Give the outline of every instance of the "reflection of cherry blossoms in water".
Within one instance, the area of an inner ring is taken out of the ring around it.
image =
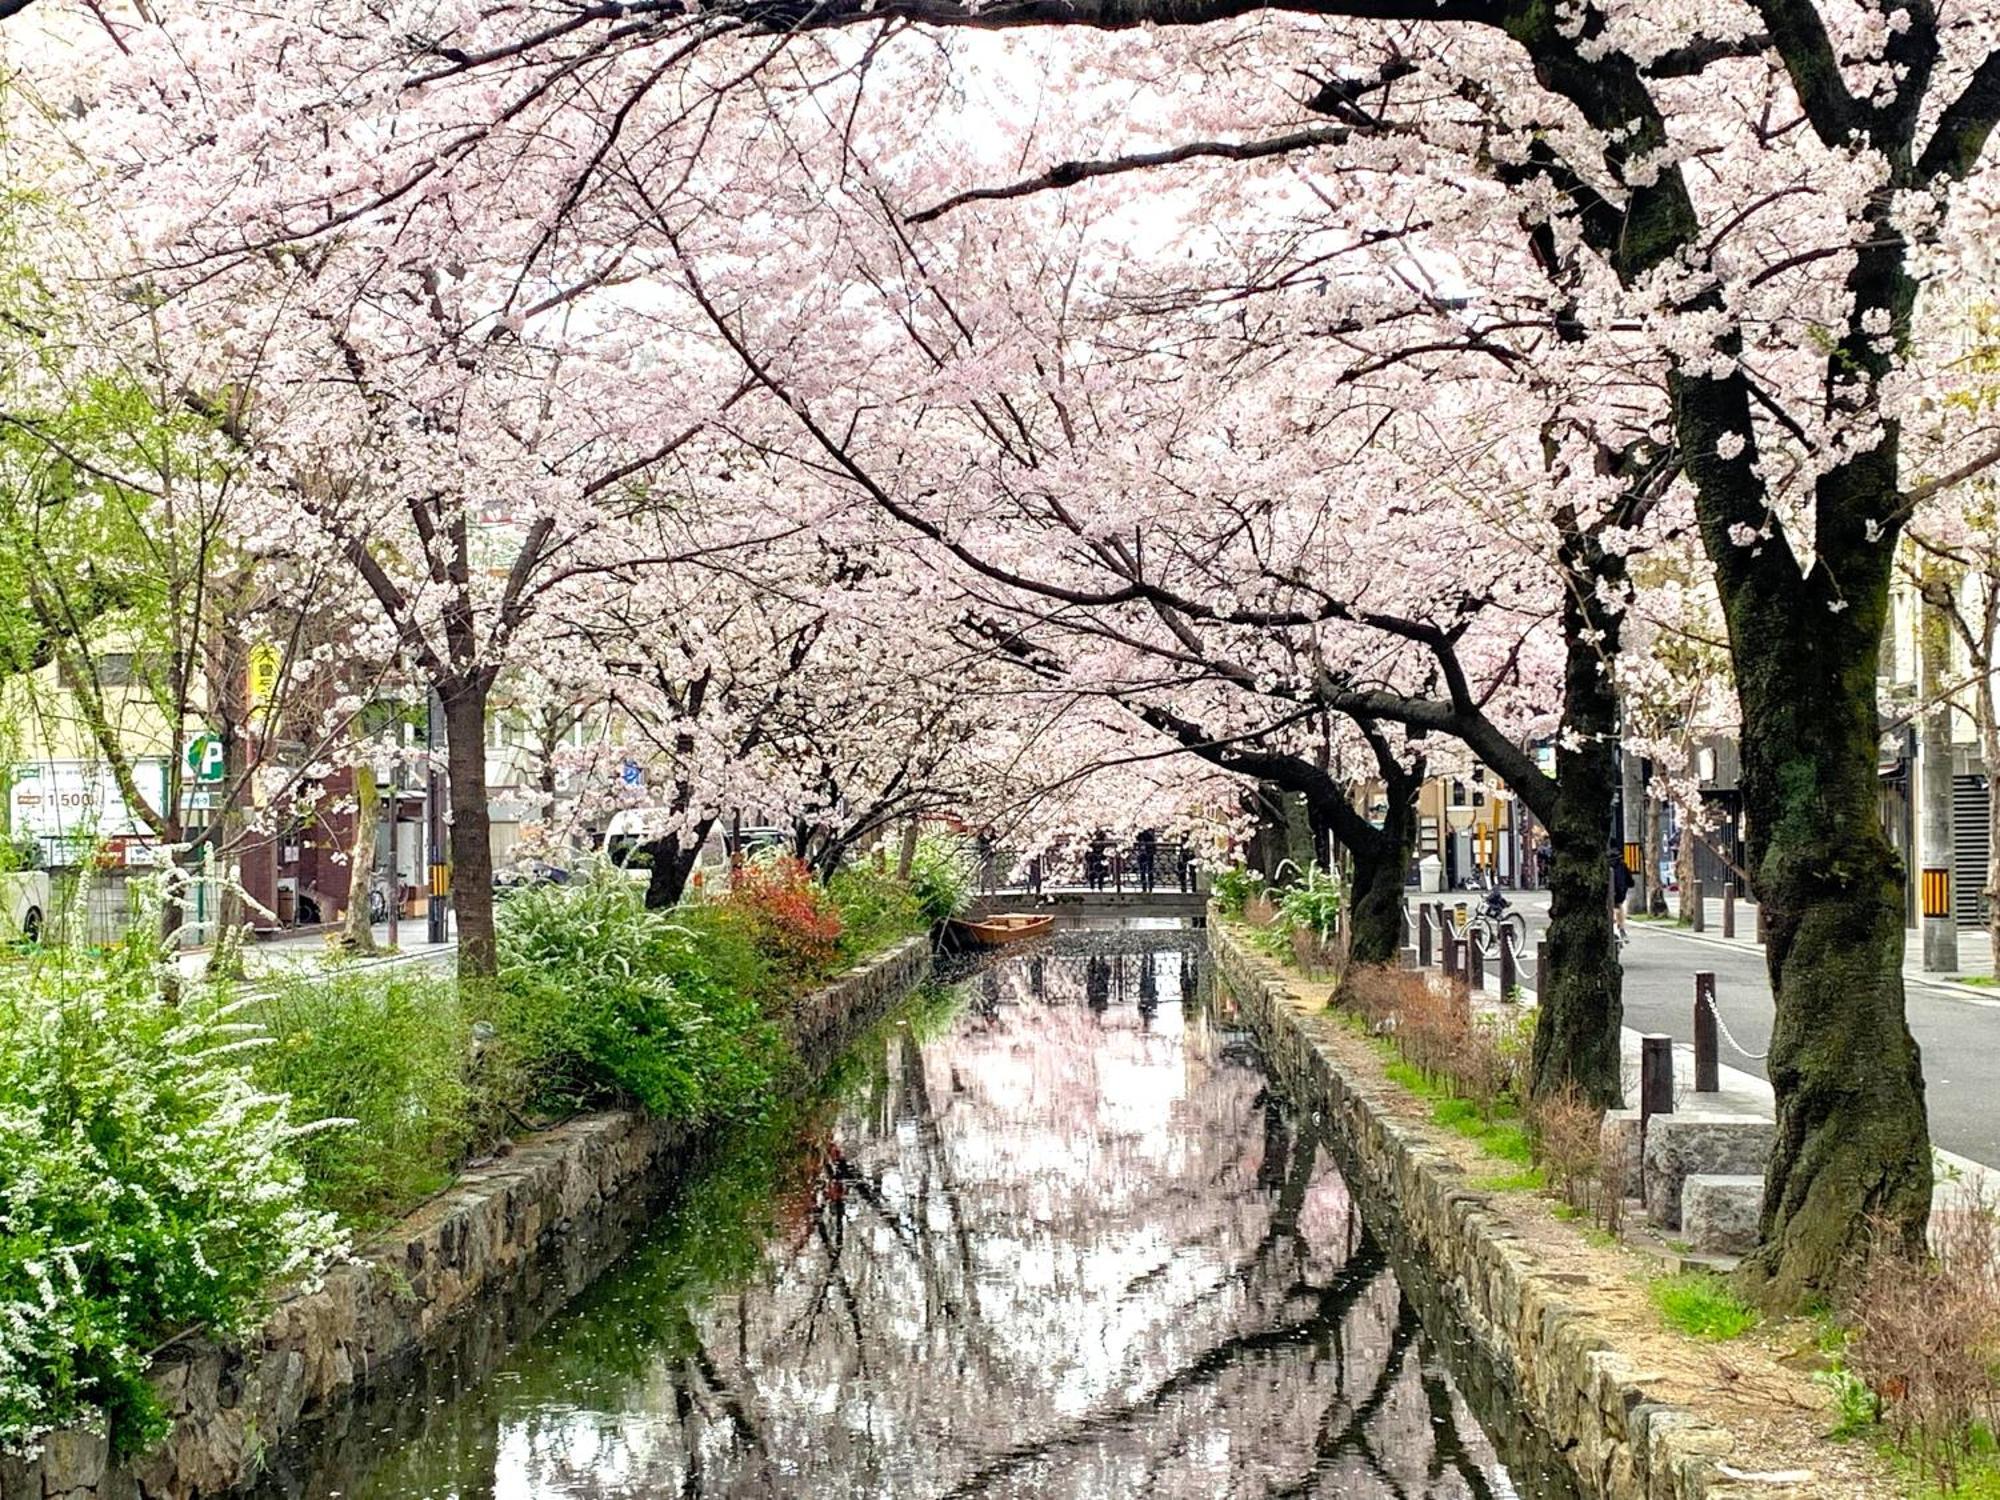
[[[967,1005],[945,1033],[922,1043],[906,1028],[893,1033],[831,1130],[807,1143],[806,1188],[789,1194],[758,1268],[729,1291],[688,1308],[648,1309],[659,1342],[636,1359],[606,1360],[605,1341],[633,1337],[629,1312],[592,1329],[592,1307],[618,1308],[620,1277],[648,1287],[644,1247],[461,1408],[451,1434],[420,1437],[350,1493],[535,1495],[1224,1497],[1273,1495],[1481,1497],[1515,1493],[1424,1339],[1375,1242],[1362,1232],[1341,1179],[1278,1108],[1249,1049],[1183,995],[1198,959],[1178,946],[1079,934],[1040,954],[1009,955],[966,982]]]

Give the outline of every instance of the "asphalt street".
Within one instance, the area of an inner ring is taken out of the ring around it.
[[[1749,944],[1696,935],[1665,926],[1635,921],[1623,952],[1625,1024],[1643,1032],[1668,1033],[1681,1042],[1693,1041],[1693,974],[1704,969],[1716,974],[1718,1010],[1729,1033],[1752,1055],[1767,1049],[1774,1008],[1761,950]],[[1973,995],[1906,974],[1907,1013],[1922,1052],[1932,1138],[1937,1146],[2000,1168],[2000,999]],[[1547,922],[1545,893],[1509,893],[1509,898],[1529,918],[1529,957]],[[1723,1040],[1720,1061],[1761,1077],[1767,1076],[1762,1057],[1744,1055]]]

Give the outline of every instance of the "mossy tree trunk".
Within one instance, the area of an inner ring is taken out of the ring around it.
[[[1595,584],[1599,574],[1619,572],[1617,561],[1603,555],[1590,537],[1573,534],[1564,543],[1564,572],[1569,581],[1564,608],[1565,670],[1562,733],[1556,745],[1554,783],[1545,807],[1535,809],[1549,831],[1551,905],[1546,935],[1547,971],[1536,975],[1538,1006],[1531,1056],[1531,1093],[1538,1098],[1555,1096],[1572,1086],[1593,1102],[1611,1108],[1622,1103],[1620,1044],[1622,1021],[1622,972],[1613,931],[1609,859],[1616,843],[1612,815],[1619,783],[1616,704],[1608,664],[1618,650],[1620,618],[1604,607]]]
[[[1745,1269],[1767,1301],[1789,1307],[1844,1284],[1872,1223],[1888,1223],[1909,1247],[1920,1247],[1933,1185],[1919,1049],[1907,1026],[1902,972],[1906,873],[1880,821],[1875,671],[1888,597],[1889,546],[1837,547],[1808,575],[1785,586],[1738,589],[1729,606],[1743,724],[1743,786],[1749,871],[1765,916],[1768,965],[1777,1006],[1768,1064],[1777,1099],[1777,1130],[1761,1223],[1762,1248]]]

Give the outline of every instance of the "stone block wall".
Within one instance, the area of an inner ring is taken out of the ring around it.
[[[304,1425],[338,1424],[339,1408],[379,1375],[463,1340],[469,1324],[496,1315],[494,1299],[522,1294],[524,1280],[535,1281],[544,1314],[575,1293],[617,1252],[612,1229],[644,1208],[700,1144],[686,1128],[626,1110],[586,1115],[518,1144],[510,1153],[472,1171],[311,1289],[285,1294],[256,1333],[237,1346],[193,1338],[158,1357],[151,1377],[174,1426],[161,1447],[129,1466],[113,1464],[104,1437],[77,1431],[50,1434],[37,1461],[0,1459],[0,1500],[194,1500],[235,1490]],[[810,1072],[823,1071],[840,1047],[929,973],[929,938],[917,936],[798,1001],[786,1025]]]
[[[1291,990],[1283,970],[1238,943],[1225,924],[1212,920],[1207,931],[1217,973],[1262,1041],[1283,1089],[1319,1122],[1371,1229],[1391,1247],[1399,1268],[1408,1267],[1413,1301],[1428,1318],[1439,1302],[1457,1327],[1429,1330],[1440,1345],[1470,1342],[1488,1404],[1502,1402],[1534,1430],[1517,1436],[1538,1456],[1560,1455],[1583,1494],[1594,1500],[1704,1500],[1732,1437],[1685,1410],[1650,1400],[1634,1363],[1617,1350],[1610,1335],[1535,1258],[1422,1125],[1393,1118],[1378,1085],[1355,1078],[1314,1035],[1326,1022]]]

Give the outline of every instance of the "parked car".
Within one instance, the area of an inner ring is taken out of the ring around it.
[[[19,942],[38,943],[42,939],[52,907],[50,877],[44,870],[22,870],[0,874],[0,942]]]
[[[676,815],[660,809],[626,809],[613,814],[601,844],[605,860],[639,880],[648,878],[651,862],[648,846],[660,828],[672,826]],[[790,847],[790,831],[772,825],[742,828],[740,853],[751,855],[767,849]],[[711,829],[701,852],[700,864],[718,866],[726,865],[730,831],[719,825]]]

